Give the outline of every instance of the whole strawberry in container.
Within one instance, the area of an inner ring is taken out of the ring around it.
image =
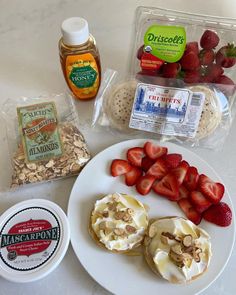
[[[236,47],[233,45],[235,44],[229,44],[220,48],[216,55],[216,63],[221,66],[225,68],[229,68],[235,65],[236,61]]]

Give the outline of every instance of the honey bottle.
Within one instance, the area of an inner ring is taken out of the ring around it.
[[[101,69],[99,52],[94,37],[89,32],[88,22],[84,19],[79,17],[73,17],[63,21],[61,28],[62,33],[62,37],[59,41],[59,46],[60,60],[63,73],[68,86],[76,98],[83,100],[87,100],[96,97],[100,85],[101,73]]]

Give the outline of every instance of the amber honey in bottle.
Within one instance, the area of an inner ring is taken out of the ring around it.
[[[78,17],[75,17],[64,20],[61,27],[62,37],[59,42],[59,48],[61,65],[64,76],[68,86],[76,98],[82,100],[86,100],[94,98],[98,91],[100,85],[101,71],[99,52],[94,37],[89,32],[88,24],[85,19]]]

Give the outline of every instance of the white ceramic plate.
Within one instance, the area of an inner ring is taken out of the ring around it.
[[[228,261],[233,248],[235,228],[234,217],[231,226],[222,228],[204,221],[199,225],[211,235],[213,256],[208,271],[201,277],[187,285],[177,285],[171,284],[155,275],[150,270],[141,256],[132,256],[113,254],[98,247],[88,234],[88,224],[90,213],[97,198],[102,195],[114,192],[128,193],[145,203],[150,207],[149,215],[152,219],[153,217],[174,216],[184,216],[177,204],[169,201],[152,193],[146,196],[139,195],[133,187],[127,187],[121,177],[111,177],[109,171],[111,160],[115,158],[121,158],[125,159],[125,154],[128,148],[142,145],[147,140],[135,139],[116,144],[106,149],[94,157],[83,170],[77,179],[72,190],[68,207],[68,214],[71,231],[71,240],[73,248],[79,260],[90,275],[100,284],[112,293],[122,295],[127,294],[131,295],[160,294],[176,295],[177,294],[186,295],[199,293],[209,286],[222,272]],[[204,161],[196,155],[188,150],[176,145],[170,143],[166,144],[170,152],[182,154],[184,159],[198,168],[199,172],[207,175],[216,181],[221,181],[219,177],[213,169]],[[223,199],[233,209],[227,190]]]

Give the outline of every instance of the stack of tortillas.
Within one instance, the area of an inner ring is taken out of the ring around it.
[[[202,111],[201,117],[199,123],[197,132],[195,138],[198,139],[202,139],[208,136],[214,132],[219,125],[221,121],[222,115],[221,108],[218,100],[215,94],[209,87],[200,85],[195,85],[197,86],[193,86],[189,87],[190,90],[194,92],[201,92],[205,94],[205,99]]]
[[[104,98],[103,103],[103,108],[109,122],[110,126],[116,129],[123,131],[129,131],[129,123],[135,94],[137,82],[132,80],[133,81],[128,81],[114,86],[110,89]]]

